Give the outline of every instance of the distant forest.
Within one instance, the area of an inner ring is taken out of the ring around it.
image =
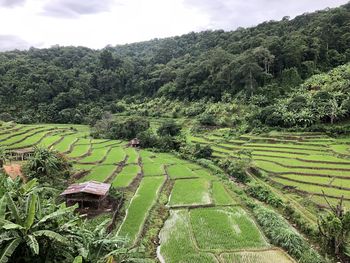
[[[192,103],[207,102],[213,103],[230,100],[238,101],[242,104],[255,103],[259,109],[254,114],[260,117],[260,123],[283,126],[306,125],[320,121],[333,122],[350,113],[349,95],[350,91],[350,65],[340,66],[350,62],[350,3],[340,7],[301,15],[293,19],[285,17],[280,21],[269,21],[250,28],[239,28],[235,31],[227,32],[221,30],[187,34],[180,36],[112,47],[96,50],[83,47],[54,47],[46,49],[31,48],[27,51],[12,51],[0,53],[0,120],[13,120],[24,123],[42,122],[67,123],[85,123],[105,111],[119,112],[118,101],[123,101],[125,105],[136,101],[141,102],[160,97],[168,100]],[[325,113],[321,116],[309,116],[320,110],[313,104],[323,104]],[[296,115],[295,120],[288,124],[288,111]],[[271,120],[271,109],[281,112]],[[332,74],[340,77],[332,80]],[[336,73],[323,74],[332,70]],[[281,109],[282,105],[287,105],[285,109]]]

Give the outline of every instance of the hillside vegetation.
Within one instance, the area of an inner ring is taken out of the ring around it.
[[[307,108],[297,107],[294,112],[290,112],[294,105],[304,104],[306,99],[299,96],[302,91],[294,89],[313,75],[331,70],[350,61],[350,4],[341,7],[301,15],[292,20],[286,17],[280,21],[270,21],[251,28],[240,28],[232,32],[216,31],[207,31],[175,37],[106,48],[102,50],[93,50],[82,47],[54,47],[47,49],[38,49],[32,48],[28,51],[13,51],[0,54],[0,117],[4,120],[14,120],[22,122],[89,123],[100,117],[103,111],[117,112],[123,109],[116,102],[124,97],[126,105],[132,102],[143,102],[146,98],[165,97],[172,100],[191,101],[205,100],[230,102],[235,99],[237,105],[250,103],[256,105],[256,109],[241,109],[263,115],[260,122],[270,125],[279,125],[286,126],[305,125],[330,118],[332,122],[340,119],[346,113],[339,114],[340,104],[348,111],[348,80],[341,81],[342,87],[326,91],[332,94],[319,94],[317,86],[307,84],[323,84],[322,74],[307,81],[303,88],[315,90],[314,100],[307,101]],[[319,110],[310,107],[316,100],[329,103],[333,110],[321,116],[310,116],[315,111]],[[272,117],[271,112],[280,102],[284,103]],[[338,71],[348,72],[348,65]]]

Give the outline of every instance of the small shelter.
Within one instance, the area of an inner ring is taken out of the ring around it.
[[[108,195],[109,190],[112,185],[104,183],[93,181],[88,181],[88,182],[72,184],[62,193],[59,195],[65,198],[67,206],[70,206],[78,203],[80,209],[88,208],[92,208],[99,209],[101,205]]]
[[[140,142],[139,139],[135,138],[131,140],[129,144],[131,147],[139,147],[140,146]]]
[[[11,159],[18,161],[23,161],[28,159],[33,156],[34,152],[34,148],[24,148],[22,149],[17,149],[11,150],[9,153],[9,157],[10,155]]]

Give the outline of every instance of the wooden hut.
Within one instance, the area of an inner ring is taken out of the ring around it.
[[[135,138],[131,140],[129,144],[131,147],[139,147],[140,146],[140,142],[139,139]]]
[[[110,184],[102,183],[94,181],[90,181],[88,182],[72,184],[62,193],[60,195],[65,198],[67,206],[70,206],[78,203],[80,209],[88,208],[92,208],[99,209],[101,205],[108,195],[109,190],[111,186]]]
[[[33,156],[34,152],[34,148],[25,148],[21,149],[15,149],[10,151],[9,154],[10,158],[13,160],[19,161],[23,161],[28,159]]]

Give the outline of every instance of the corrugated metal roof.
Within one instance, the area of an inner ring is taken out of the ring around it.
[[[60,194],[61,196],[66,195],[77,193],[87,193],[102,196],[106,195],[112,185],[104,183],[93,181],[88,181],[90,182],[79,183],[73,184],[68,187],[64,192]]]

